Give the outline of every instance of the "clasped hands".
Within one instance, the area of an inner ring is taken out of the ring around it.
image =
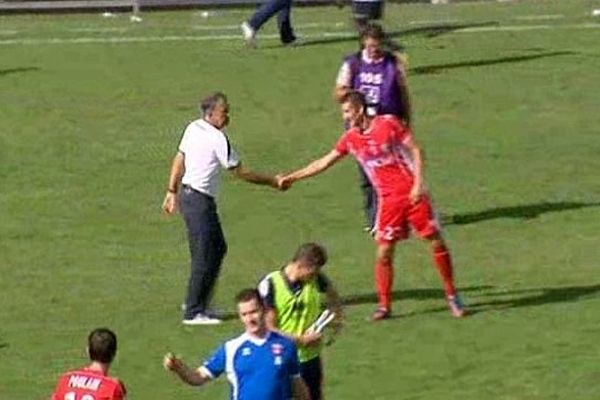
[[[281,191],[285,191],[289,189],[292,185],[293,181],[291,177],[288,175],[280,174],[278,174],[274,176],[273,181],[273,187]]]

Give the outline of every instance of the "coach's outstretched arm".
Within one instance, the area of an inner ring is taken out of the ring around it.
[[[337,150],[333,150],[319,159],[313,161],[305,167],[288,174],[281,179],[279,183],[280,187],[293,184],[296,181],[316,175],[324,171],[341,159],[344,155],[340,154]]]
[[[200,386],[211,380],[211,376],[207,373],[203,367],[194,370],[188,366],[181,360],[170,353],[169,353],[164,356],[163,364],[164,368],[173,372],[184,382],[193,386]]]
[[[278,188],[277,180],[277,176],[266,175],[252,171],[248,169],[241,164],[235,167],[230,169],[230,170],[236,177],[245,181],[249,183],[260,185],[265,185],[270,186],[274,188]]]

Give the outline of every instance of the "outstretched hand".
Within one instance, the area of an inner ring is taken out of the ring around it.
[[[167,353],[164,357],[163,361],[163,365],[166,370],[170,370],[172,371],[176,369],[181,363],[181,362],[176,356],[171,353]]]
[[[277,184],[277,188],[282,191],[286,191],[287,190],[291,187],[292,183],[291,179],[287,176],[282,174],[279,174],[275,176],[275,177]]]

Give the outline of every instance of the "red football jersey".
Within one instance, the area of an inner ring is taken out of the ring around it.
[[[335,147],[336,151],[343,155],[352,154],[362,166],[378,194],[383,196],[392,195],[408,196],[414,180],[413,168],[413,162],[409,152],[404,144],[412,138],[412,133],[397,117],[390,115],[382,115],[374,118],[366,131],[362,132],[357,128],[351,128],[341,137]]]
[[[115,378],[104,375],[99,371],[83,368],[83,369],[65,373],[60,379],[53,395],[52,400],[123,400],[126,396],[126,390],[122,382]]]

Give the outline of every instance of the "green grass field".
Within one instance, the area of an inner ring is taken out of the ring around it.
[[[593,0],[472,2],[438,6],[426,4],[387,5],[385,27],[399,34],[410,56],[410,82],[415,113],[415,132],[427,154],[427,177],[445,224],[457,269],[457,281],[474,315],[454,321],[445,308],[441,287],[425,246],[414,239],[401,245],[396,258],[396,318],[376,325],[364,322],[375,306],[372,272],[373,244],[361,231],[362,213],[354,163],[349,161],[282,194],[226,178],[221,188],[220,211],[230,247],[216,297],[218,305],[232,310],[233,294],[284,263],[301,241],[317,240],[330,250],[329,274],[348,301],[346,330],[324,353],[328,399],[447,400],[599,399],[600,393],[599,309],[600,172],[600,19],[589,16],[600,3]],[[356,40],[349,36],[349,9],[295,8],[294,21],[308,45],[296,48],[280,48],[270,22],[256,50],[244,49],[237,26],[252,10],[222,10],[203,19],[200,10],[144,14],[142,24],[130,24],[127,14],[105,19],[98,14],[0,17],[0,400],[32,400],[48,398],[61,371],[85,364],[85,335],[96,326],[110,326],[120,335],[120,351],[112,372],[126,381],[132,399],[224,399],[228,390],[224,379],[198,390],[182,385],[162,369],[162,354],[171,349],[195,365],[241,327],[234,320],[217,327],[183,328],[179,309],[188,273],[188,252],[181,218],[164,219],[159,212],[171,159],[184,125],[196,116],[197,99],[214,88],[227,92],[233,105],[230,137],[248,166],[269,173],[295,168],[328,150],[340,134],[341,122],[330,92],[342,57],[356,48]]]

